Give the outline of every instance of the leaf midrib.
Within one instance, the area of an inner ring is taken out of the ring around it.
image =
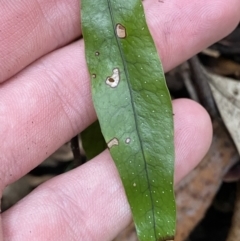
[[[130,79],[126,61],[125,60],[124,55],[119,39],[116,35],[115,27],[115,23],[114,19],[113,12],[111,4],[111,0],[107,0],[109,10],[114,34],[120,54],[122,62],[123,62],[124,72],[126,76],[128,87],[130,94],[130,98],[134,116],[134,120],[136,128],[136,130],[140,145],[140,147],[143,157],[145,167],[147,179],[151,202],[152,210],[153,222],[155,238],[157,240],[156,228],[155,217],[153,201],[152,192],[150,183],[149,179],[149,175],[148,171],[146,158],[144,152],[143,145],[142,145],[140,132],[137,123],[137,117],[135,108],[133,100],[133,96],[129,79]]]

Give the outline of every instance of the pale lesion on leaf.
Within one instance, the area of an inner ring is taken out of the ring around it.
[[[117,138],[114,138],[110,140],[107,144],[108,148],[110,149],[114,146],[118,146],[119,144],[119,142]]]
[[[128,137],[125,141],[126,144],[129,144],[131,141],[130,137],[129,139]]]
[[[121,24],[119,22],[116,26],[116,33],[119,38],[126,38],[126,28]]]
[[[119,83],[120,79],[120,72],[118,68],[114,68],[116,69],[113,69],[113,73],[112,76],[109,77],[109,75],[106,80],[106,84],[113,88],[117,87]]]

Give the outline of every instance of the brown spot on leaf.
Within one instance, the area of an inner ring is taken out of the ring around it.
[[[114,81],[114,79],[110,77],[109,79],[108,77],[108,81],[113,83]]]

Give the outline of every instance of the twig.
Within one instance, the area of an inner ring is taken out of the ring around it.
[[[199,96],[200,102],[206,109],[209,113],[212,118],[219,118],[219,114],[213,98],[212,93],[210,87],[208,83],[209,81],[209,77],[206,72],[202,65],[200,63],[197,56],[195,56],[189,60],[189,64],[192,75],[192,79],[197,90]]]
[[[73,168],[74,168],[83,164],[84,163],[82,159],[82,157],[80,151],[79,144],[79,140],[78,135],[74,137],[71,140],[71,147],[73,154],[74,158],[73,163]]]

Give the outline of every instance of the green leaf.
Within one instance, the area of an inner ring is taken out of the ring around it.
[[[102,134],[99,123],[100,122],[96,121],[81,133],[81,137],[83,148],[85,152],[87,159],[89,160],[93,158],[99,154],[107,148],[107,146]]]
[[[173,186],[174,161],[173,116],[170,96],[167,89],[161,64],[153,41],[146,24],[142,3],[138,0],[81,0],[82,29],[85,42],[86,57],[91,79],[93,101],[105,140],[121,177],[132,212],[138,236],[141,241],[161,241],[172,240],[175,233],[175,204]]]

